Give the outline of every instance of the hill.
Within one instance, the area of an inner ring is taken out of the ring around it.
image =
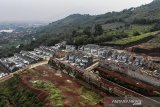
[[[110,41],[114,39],[119,39],[127,37],[136,35],[136,36],[141,34],[150,32],[151,31],[155,31],[160,29],[159,25],[160,19],[160,12],[159,14],[160,8],[160,2],[159,0],[155,0],[149,4],[143,5],[139,7],[134,8],[124,9],[123,11],[117,12],[109,12],[105,14],[99,15],[93,15],[95,16],[88,15],[74,14],[67,17],[63,19],[53,22],[46,26],[39,29],[37,33],[37,37],[41,37],[45,36],[47,42],[47,38],[53,38],[54,36],[54,40],[58,38],[63,38],[69,42],[73,43],[73,41],[76,41],[78,36],[78,39],[86,37],[86,38],[90,38],[94,35],[95,29],[94,29],[96,25],[101,25],[103,29],[103,33],[95,36],[102,36],[100,37],[93,37],[94,40],[88,42],[92,42],[96,43]],[[55,42],[50,42],[46,44],[49,45]],[[90,35],[85,32],[87,30],[90,34]],[[98,39],[103,38],[103,41],[102,41]]]
[[[22,45],[20,49],[15,49],[15,47],[8,48],[1,51],[0,52],[1,56],[0,57],[5,56],[12,55],[13,52],[17,52],[21,50],[22,49],[27,50],[31,50],[36,47],[40,45],[54,45],[54,44],[64,40],[69,44],[81,45],[91,43],[99,44],[108,42],[112,42],[117,40],[120,41],[125,39],[123,38],[132,38],[133,36],[137,36],[142,35],[146,33],[152,32],[160,30],[160,0],[155,0],[149,4],[143,5],[139,7],[133,8],[125,9],[119,12],[109,12],[104,14],[98,15],[88,15],[74,14],[69,16],[65,18],[51,23],[46,26],[38,28],[35,34],[32,34],[32,36],[37,38],[36,41],[31,41],[30,45],[23,46]]]

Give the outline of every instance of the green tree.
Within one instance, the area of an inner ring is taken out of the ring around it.
[[[133,36],[137,36],[141,34],[137,31],[134,31],[133,34]]]
[[[97,36],[103,34],[103,29],[101,25],[100,24],[96,24],[98,25],[95,25],[95,31],[94,35]]]
[[[151,30],[151,32],[160,30],[160,22],[156,24],[151,28],[150,32]]]
[[[85,34],[89,36],[91,36],[91,27],[86,27],[83,32]]]

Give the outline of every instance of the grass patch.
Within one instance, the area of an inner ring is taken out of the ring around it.
[[[63,106],[62,102],[62,98],[60,90],[55,87],[54,84],[50,83],[52,82],[40,80],[37,80],[33,82],[34,87],[43,89],[49,93],[48,99],[52,102],[53,105],[54,103],[54,107],[62,107]]]
[[[82,87],[80,91],[80,96],[81,102],[85,102],[90,104],[91,105],[95,105],[100,102],[101,98],[101,96],[94,92],[94,91],[86,89]]]
[[[129,43],[137,41],[143,39],[152,35],[156,34],[158,32],[152,32],[144,34],[143,34],[136,36],[134,36],[122,39],[109,42],[105,42],[107,43],[112,44],[118,44],[122,45],[129,44]]]

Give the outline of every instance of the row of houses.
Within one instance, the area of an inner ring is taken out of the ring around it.
[[[159,84],[159,80],[158,79],[154,80],[156,78],[150,79],[149,75],[143,75],[137,74],[142,71],[147,70],[147,72],[149,72],[148,70],[153,70],[158,68],[158,66],[156,67],[152,67],[153,62],[147,62],[146,58],[144,56],[136,55],[126,52],[127,51],[118,50],[108,47],[99,47],[98,45],[94,46],[95,45],[90,45],[79,47],[78,48],[72,45],[67,45],[66,47],[65,56],[58,58],[57,57],[52,59],[50,64],[55,68],[60,70],[60,71],[69,75],[75,78],[77,78],[83,80],[88,83],[94,85],[104,91],[110,92],[115,94],[119,96],[126,96],[124,97],[131,96],[140,96],[136,93],[124,87],[110,81],[106,78],[101,75],[102,71],[97,71],[96,69],[92,69],[86,70],[95,64],[93,59],[97,58],[100,64],[99,67],[103,67],[107,69],[105,70],[104,71],[105,72],[118,72],[125,73],[129,76],[139,79],[157,86],[160,86]],[[93,62],[85,69],[79,69],[79,67],[83,61],[83,57],[87,56],[91,58],[91,62]],[[68,62],[70,63],[66,63],[66,61]],[[147,65],[145,64],[148,63]]]
[[[75,51],[71,52],[68,52],[65,57],[66,61],[67,59],[69,63],[73,63],[77,66],[84,69],[88,67],[93,64],[93,56],[91,55],[85,54],[81,52]]]
[[[80,62],[82,60],[79,60],[79,54],[71,54],[76,51],[78,52],[76,53],[81,53],[85,54],[90,55],[93,57],[98,57],[100,61],[100,66],[104,67],[109,70],[124,73],[130,76],[152,84],[158,86],[160,86],[159,80],[160,78],[160,66],[159,64],[147,59],[148,58],[144,56],[131,53],[128,52],[124,50],[120,50],[114,49],[110,47],[103,47],[93,44],[87,44],[89,45],[82,46],[77,48],[77,51],[75,46],[71,45],[66,46],[66,51],[70,53],[68,59],[70,61],[72,61],[76,63]]]
[[[81,52],[91,55],[99,57],[104,59],[116,61],[114,62],[120,62],[131,65],[135,66],[139,67],[137,66],[145,67],[147,69],[160,69],[160,67],[156,67],[159,66],[158,64],[153,62],[153,61],[148,59],[147,57],[140,55],[133,54],[128,52],[124,50],[120,50],[114,49],[110,47],[103,47],[93,44],[89,44],[84,46],[78,47],[78,49],[76,50],[76,47],[72,45],[66,45],[66,50],[67,52],[71,52],[75,51],[75,50]]]
[[[13,72],[17,70],[25,67],[31,64],[33,64],[43,60],[48,60],[55,55],[55,54],[59,49],[63,49],[65,47],[66,43],[64,40],[63,42],[59,42],[61,43],[56,44],[53,46],[48,47],[46,46],[41,46],[38,48],[36,48],[32,51],[22,51],[19,53],[15,53],[14,56],[6,58],[1,58],[0,60],[0,64],[11,72]],[[3,76],[5,75],[3,74],[2,74]]]
[[[104,58],[108,56],[109,54],[110,56],[110,51],[113,49],[110,47],[101,47],[97,45],[93,44],[90,44],[86,45],[78,47],[78,49],[73,45],[66,45],[66,51],[69,52],[76,51],[74,50],[80,51],[87,54],[91,54],[95,56],[97,56],[104,57]]]
[[[37,63],[38,62],[49,58],[54,56],[54,55],[56,51],[57,47],[53,46],[51,47],[41,46],[38,48],[34,49],[34,51],[22,51],[19,53],[15,53],[14,56],[7,58],[2,58],[0,59],[0,63],[11,72],[13,72],[17,70],[25,67],[31,64]]]
[[[78,48],[78,51],[81,52],[85,53],[89,55],[93,55],[93,56],[102,58],[104,59],[113,60],[117,62],[130,63],[131,63],[136,66],[140,66],[144,63],[142,63],[144,59],[144,57],[142,56],[137,55],[136,57],[134,54],[134,56],[131,54],[123,50],[117,50],[110,47],[101,47],[97,45],[91,44],[87,44],[89,45],[82,46]],[[76,50],[76,47],[71,45],[72,46],[68,45],[66,47],[67,52],[72,52]]]

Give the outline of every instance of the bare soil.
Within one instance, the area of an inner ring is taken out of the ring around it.
[[[60,90],[63,97],[63,107],[67,107],[71,105],[75,107],[102,107],[99,102],[97,105],[91,105],[91,102],[87,101],[81,100],[80,90],[81,90],[83,86],[76,80],[69,76],[64,74],[60,74],[59,71],[57,71],[53,69],[47,65],[42,65],[44,66],[40,66],[33,69],[20,75],[21,81],[22,79],[22,84],[33,92],[36,93],[38,98],[45,103],[45,106],[48,107],[52,106],[47,98],[48,94],[46,91],[39,89],[34,88],[32,82],[30,81],[39,80],[44,80],[52,82],[56,87]]]

